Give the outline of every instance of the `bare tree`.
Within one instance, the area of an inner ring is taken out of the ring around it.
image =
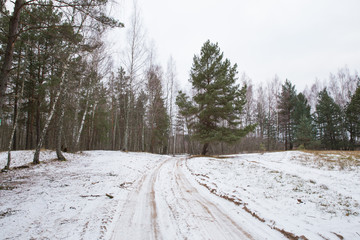
[[[171,137],[173,137],[173,144],[172,149],[173,155],[175,155],[175,151],[176,143],[174,126],[173,121],[174,123],[174,95],[175,97],[174,90],[174,85],[176,78],[176,66],[174,60],[171,55],[168,61],[167,65],[166,80],[167,80],[166,85],[166,103],[169,114],[169,130],[170,128],[168,140],[169,142],[169,146],[171,146]]]
[[[347,66],[338,70],[337,74],[330,74],[329,79],[329,86],[328,88],[331,95],[334,99],[337,104],[344,108],[346,104],[350,102],[351,97],[355,91],[357,86],[357,72],[353,75],[351,75],[350,71]]]
[[[242,85],[246,85],[247,87],[246,98],[246,102],[244,106],[244,109],[245,121],[243,121],[243,123],[245,126],[251,124],[253,124],[255,120],[254,112],[255,110],[255,98],[253,90],[254,90],[254,86],[251,79],[244,73],[243,73],[241,77],[241,79]],[[248,136],[253,134],[254,133],[249,133]]]
[[[323,84],[319,79],[316,79],[314,84],[312,84],[310,88],[305,88],[304,93],[304,94],[307,99],[313,113],[315,111],[319,93],[325,86],[324,82]]]
[[[145,33],[143,29],[142,22],[140,15],[140,11],[137,5],[137,1],[133,1],[133,12],[128,32],[127,46],[125,54],[124,63],[129,78],[130,92],[134,92],[134,88],[139,84],[138,80],[141,73],[146,63],[146,59],[147,55],[145,44]],[[131,103],[130,98],[127,102],[127,106],[125,116],[125,120],[124,141],[122,147],[124,151],[128,150],[129,144],[130,131],[131,107]]]

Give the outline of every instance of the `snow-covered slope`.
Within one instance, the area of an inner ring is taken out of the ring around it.
[[[346,239],[360,239],[360,161],[359,156],[338,153],[330,154],[315,154],[293,151],[295,152],[283,152],[259,154],[248,154],[228,156],[224,158],[191,158],[186,164],[199,183],[205,186],[215,194],[246,207],[249,211],[270,226],[292,233],[298,236],[304,236],[310,239],[338,239],[342,236]]]

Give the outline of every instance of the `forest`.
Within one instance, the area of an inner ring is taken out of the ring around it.
[[[176,78],[176,59],[169,57],[167,66],[161,66],[156,58],[156,52],[147,39],[138,8],[134,6],[130,24],[126,26],[107,14],[107,1],[102,0],[86,1],[49,0],[39,1],[16,0],[10,12],[1,0],[0,32],[0,151],[36,149],[34,160],[36,164],[40,149],[57,149],[59,159],[63,158],[61,152],[71,152],[97,149],[148,152],[166,154],[178,154],[182,153],[199,154],[204,149],[203,142],[196,138],[195,126],[198,121],[182,108],[178,98],[197,95],[196,89],[180,89],[179,82],[189,80]],[[233,114],[238,120],[235,126],[239,129],[247,128],[246,134],[228,141],[223,137],[212,137],[205,152],[212,154],[301,149],[326,149],[349,150],[360,149],[360,77],[358,73],[340,65],[338,72],[330,73],[327,81],[314,80],[313,84],[300,91],[291,83],[291,79],[281,79],[275,75],[271,80],[256,84],[244,73],[239,74],[235,66],[231,74],[241,93],[238,111]],[[124,52],[121,56],[121,66],[116,66],[107,49],[106,34],[114,28],[122,28],[127,41],[123,43]],[[221,125],[226,120],[216,122]],[[188,79],[195,79],[192,74]]]

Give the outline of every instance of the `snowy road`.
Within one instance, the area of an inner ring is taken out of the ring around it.
[[[92,151],[75,154],[66,153],[67,162],[53,161],[57,154],[51,150],[42,151],[40,165],[31,165],[33,151],[13,151],[13,166],[19,168],[0,174],[0,239],[165,239],[314,239],[319,240],[360,239],[360,152],[317,152],[311,153],[295,151],[258,154],[242,154],[223,156],[185,158],[180,156],[175,157],[145,153],[129,153],[118,151]],[[0,167],[6,164],[6,153],[0,153]]]
[[[167,158],[152,169],[133,185],[132,191],[130,192],[120,213],[120,216],[113,233],[112,239],[281,239],[285,237],[280,233],[270,228],[230,202],[213,195],[206,189],[195,181],[185,167],[186,158]]]

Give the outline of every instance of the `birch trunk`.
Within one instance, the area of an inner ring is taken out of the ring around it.
[[[76,98],[75,108],[74,123],[72,133],[72,143],[75,143],[76,141],[77,134],[79,127],[78,125],[79,113],[78,109],[80,108],[79,105],[80,105],[79,100],[80,102],[79,98]]]
[[[18,121],[19,111],[17,110],[15,114],[13,127],[11,133],[11,134],[8,146],[8,154],[7,165],[5,166],[5,170],[9,170],[10,169],[11,159],[11,151],[13,142],[15,135],[16,130]],[[15,108],[18,109],[19,107],[19,100],[20,102],[23,96],[24,88],[24,80],[22,83],[20,97],[16,104]]]
[[[117,111],[115,108],[115,117],[113,125],[112,140],[112,150],[115,150],[116,137],[117,117]]]
[[[33,164],[38,164],[40,163],[39,158],[40,154],[40,150],[44,141],[49,125],[55,112],[56,106],[61,93],[64,82],[64,73],[63,73],[61,78],[60,87],[59,91],[57,92],[49,115],[47,119],[44,127],[41,133],[40,138],[35,151],[33,162]]]
[[[75,146],[75,150],[78,150],[79,140],[80,142],[80,137],[82,132],[86,117],[88,111],[89,99],[88,100],[89,96],[89,91],[88,91],[86,96],[87,100],[86,98],[86,104],[84,112],[80,126],[79,130],[76,137]]]
[[[94,121],[96,109],[98,102],[96,101],[93,106],[92,110],[91,110],[90,114],[92,118],[91,119],[91,125],[89,137],[90,138],[89,143],[89,151],[92,147],[93,149],[93,144],[94,128]]]

